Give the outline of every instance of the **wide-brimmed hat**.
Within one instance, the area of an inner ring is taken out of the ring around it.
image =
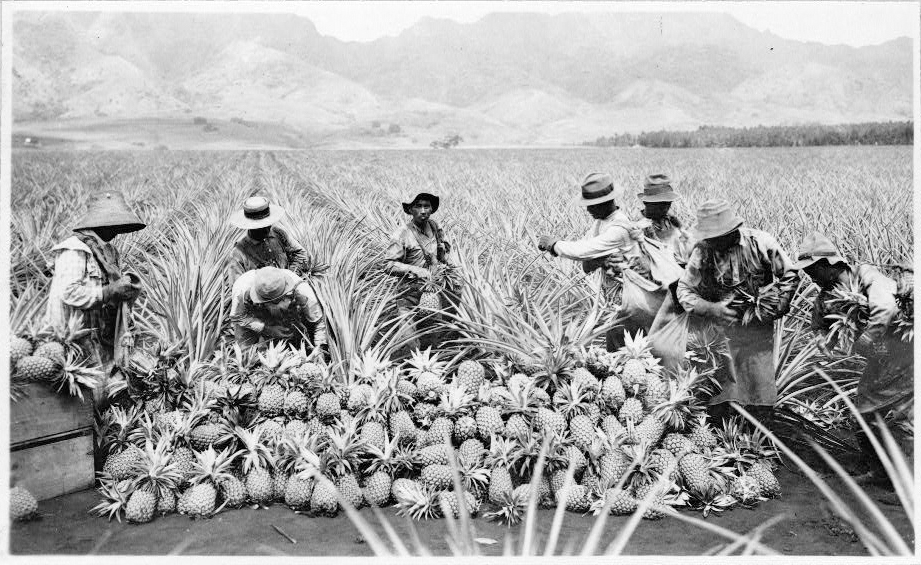
[[[590,206],[606,202],[615,200],[616,195],[614,190],[613,179],[611,175],[604,173],[589,173],[582,182],[581,187],[581,196],[578,201],[581,205]]]
[[[744,222],[735,212],[730,203],[722,199],[712,199],[704,202],[697,211],[697,223],[694,235],[697,240],[712,239],[729,233],[739,228]]]
[[[646,177],[644,184],[644,191],[636,196],[643,202],[672,202],[678,198],[671,185],[668,176],[664,174],[654,174]]]
[[[257,304],[275,301],[289,293],[299,284],[300,280],[293,272],[275,267],[264,267],[255,271],[254,282],[249,294],[252,301]]]
[[[833,243],[825,236],[818,232],[813,232],[805,236],[799,247],[798,261],[794,264],[794,269],[801,270],[809,266],[822,259],[828,260],[829,264],[844,263],[848,262],[842,257]]]
[[[118,192],[103,192],[92,197],[87,213],[74,227],[73,231],[98,228],[117,228],[120,233],[128,233],[144,229],[146,226],[128,206],[122,194]]]
[[[432,213],[437,212],[440,202],[439,197],[427,192],[419,192],[407,202],[402,202],[403,209],[406,214],[410,214],[410,208],[419,200],[424,199],[429,200],[432,208]]]
[[[243,209],[236,212],[231,216],[230,221],[233,225],[241,229],[258,229],[268,227],[276,223],[285,216],[285,210],[281,207],[277,205],[271,205],[266,197],[256,196],[244,200]]]

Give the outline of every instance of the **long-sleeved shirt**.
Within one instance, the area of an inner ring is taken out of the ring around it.
[[[230,283],[236,281],[244,272],[270,266],[289,270],[300,275],[310,260],[306,251],[300,243],[284,229],[276,225],[271,227],[268,235],[263,241],[255,240],[247,234],[240,239],[234,247],[231,256],[228,267],[228,274]]]
[[[297,283],[293,291],[291,304],[286,312],[278,316],[273,316],[267,308],[251,301],[250,292],[255,283],[256,271],[247,271],[238,278],[232,287],[231,320],[236,328],[241,328],[260,335],[267,326],[281,325],[289,328],[292,323],[305,322],[316,328],[312,338],[314,347],[326,343],[326,330],[322,307],[316,294],[310,284],[301,280],[295,273],[289,271],[285,274],[290,277]]]
[[[385,271],[392,275],[401,276],[413,271],[415,267],[428,268],[426,253],[430,256],[432,261],[436,261],[438,238],[435,231],[439,229],[435,223],[428,220],[422,230],[411,220],[397,229],[391,234],[389,244],[383,256]]]
[[[592,226],[580,240],[558,241],[554,243],[551,250],[552,254],[572,260],[581,262],[588,267],[587,272],[603,266],[603,259],[609,255],[621,252],[627,259],[639,259],[641,255],[636,241],[632,239],[628,227],[633,223],[623,210],[618,209],[606,218],[594,221]],[[611,276],[607,273],[603,273],[601,280],[602,288],[612,288],[617,286],[618,276]]]
[[[658,220],[648,220],[653,224],[644,229],[644,235],[661,242],[667,245],[672,251],[677,262],[682,266],[686,265],[696,242],[691,234],[687,231],[679,227],[679,221],[670,215]]]
[[[892,320],[898,312],[898,307],[895,296],[898,284],[871,265],[861,265],[854,269],[849,269],[849,276],[854,276],[862,294],[867,297],[869,310],[869,319],[865,328],[860,328],[868,337],[875,341],[886,335]],[[823,319],[827,312],[825,304],[829,296],[828,292],[822,290],[816,298],[813,312],[812,325],[813,329],[826,329],[829,324]]]
[[[752,284],[761,287],[773,282],[777,284],[780,298],[788,304],[796,288],[797,276],[787,255],[772,236],[759,230],[741,227],[739,243],[724,251],[714,250],[704,242],[696,246],[691,254],[682,277],[677,284],[677,297],[682,307],[689,312],[695,312],[702,301],[721,301],[734,297],[734,289],[742,285]]]
[[[94,257],[90,248],[74,235],[52,248],[52,261],[53,275],[49,289],[44,321],[46,325],[65,327],[70,319],[75,316],[81,317],[84,328],[97,330],[97,338],[110,346],[116,337],[109,334],[115,331],[115,317],[117,309],[115,304],[109,305],[103,302],[103,286],[109,282],[104,272]],[[102,356],[103,361],[108,360],[112,353],[107,347]],[[112,248],[111,255],[117,258],[117,254]]]

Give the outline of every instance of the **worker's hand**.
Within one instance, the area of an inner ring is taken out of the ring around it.
[[[555,237],[546,235],[540,235],[538,242],[538,249],[542,251],[552,251],[553,245],[558,241]]]
[[[629,265],[624,254],[619,251],[615,251],[604,259],[604,268],[607,274],[610,276],[618,275],[623,269],[629,267]]]
[[[723,302],[716,302],[702,301],[702,303],[695,309],[702,315],[724,325],[730,325],[738,321],[736,312]]]
[[[289,328],[282,326],[265,326],[262,332],[263,335],[270,338],[281,339],[290,339],[293,335],[293,331]]]
[[[125,302],[136,299],[141,291],[141,287],[132,283],[130,278],[126,277],[122,278],[103,287],[103,302]]]
[[[430,275],[429,270],[424,268],[425,267],[412,266],[409,271],[411,277],[419,279],[427,279]]]

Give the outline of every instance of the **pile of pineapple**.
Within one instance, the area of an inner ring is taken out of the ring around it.
[[[642,334],[614,354],[594,348],[575,354],[568,369],[549,374],[539,366],[502,361],[455,360],[452,368],[432,350],[418,352],[398,366],[370,351],[345,374],[301,352],[279,344],[259,353],[234,349],[195,369],[186,387],[164,386],[161,379],[177,378],[170,371],[151,373],[145,385],[133,387],[132,402],[110,408],[98,416],[98,453],[106,458],[98,481],[104,498],[94,510],[101,514],[143,524],[159,514],[178,512],[193,517],[208,517],[231,508],[284,504],[296,511],[325,516],[335,515],[346,502],[353,507],[394,505],[398,514],[422,520],[465,511],[512,524],[521,519],[532,497],[543,507],[562,505],[572,512],[631,514],[642,505],[646,519],[662,518],[670,506],[687,506],[708,513],[777,496],[781,492],[771,466],[776,454],[766,439],[731,420],[717,430],[709,424],[698,394],[708,378],[690,369],[667,381]]]

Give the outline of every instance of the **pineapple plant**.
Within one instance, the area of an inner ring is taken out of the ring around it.
[[[110,522],[113,517],[121,523],[121,516],[125,511],[128,501],[133,489],[132,481],[127,480],[117,481],[105,472],[99,478],[100,486],[98,490],[103,496],[103,500],[89,511],[99,516],[106,516]]]
[[[15,522],[23,522],[31,520],[38,515],[38,503],[34,496],[27,490],[20,486],[14,486],[9,493],[9,497],[10,519]]]

